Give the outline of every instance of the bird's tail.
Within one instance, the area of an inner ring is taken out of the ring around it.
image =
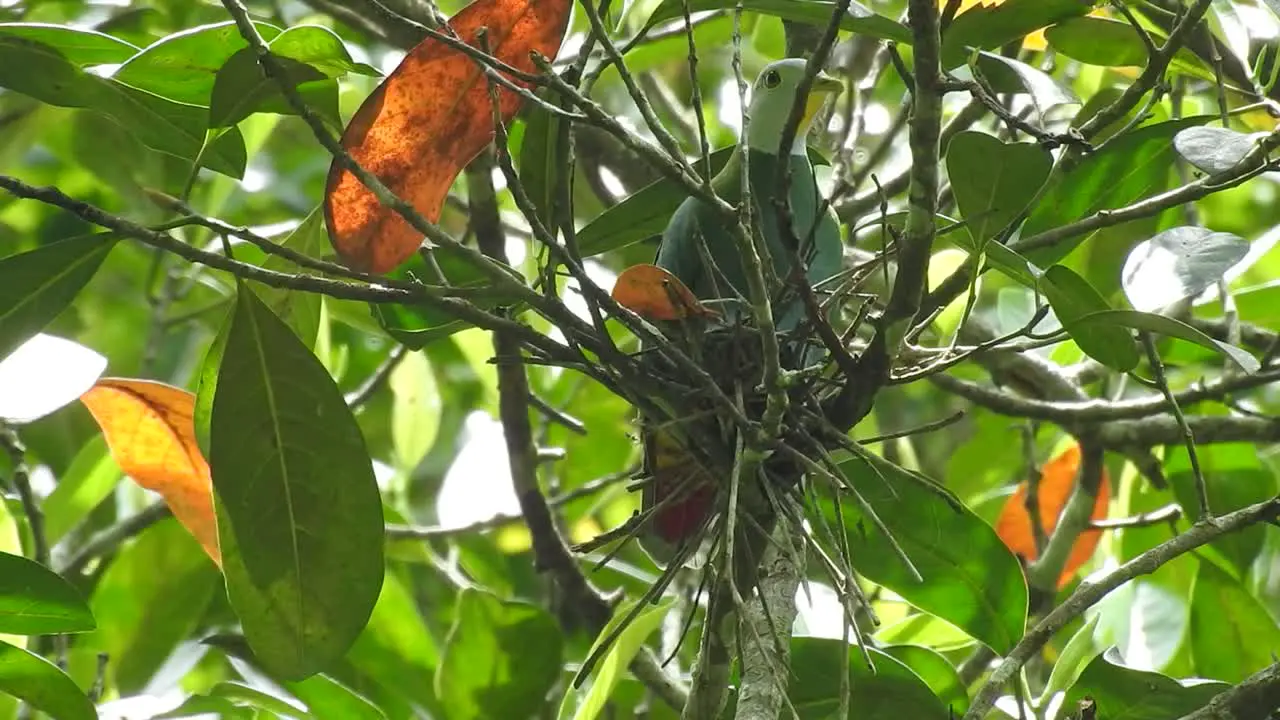
[[[665,564],[673,560],[690,543],[697,542],[714,508],[718,486],[709,470],[687,446],[688,439],[668,429],[644,429],[642,433],[645,471],[649,478],[642,491],[642,511],[647,518],[639,537],[641,545],[656,561]]]

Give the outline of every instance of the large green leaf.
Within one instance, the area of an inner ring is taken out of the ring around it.
[[[40,564],[21,556],[0,552],[0,633],[28,635],[51,633],[68,633],[89,631],[95,628],[93,615],[79,592],[60,576]]]
[[[1115,648],[1111,648],[1091,662],[1066,694],[1062,707],[1074,709],[1083,698],[1090,697],[1095,701],[1098,720],[1167,720],[1181,717],[1203,706],[1229,686],[1222,683],[1205,683],[1187,686],[1165,675],[1131,668],[1123,665]]]
[[[946,160],[948,173],[957,205],[965,222],[965,229],[976,246],[985,250],[986,244],[1008,227],[1029,204],[1049,176],[1053,161],[1052,155],[1039,145],[1031,143],[1006,143],[991,135],[980,132],[964,132],[957,135],[948,146]]]
[[[919,645],[893,645],[880,648],[884,653],[893,657],[904,664],[926,683],[932,692],[953,715],[958,716],[964,713],[969,704],[968,693],[954,665],[942,654],[930,648]]]
[[[71,303],[83,287],[92,278],[116,242],[112,233],[95,233],[65,240],[40,247],[34,250],[0,259],[0,359],[7,357],[20,345],[41,330]]]
[[[1211,563],[1201,559],[1192,592],[1189,634],[1190,648],[1197,675],[1233,683],[1239,682],[1274,662],[1273,655],[1280,647],[1280,627],[1276,620],[1239,580],[1231,577]]]
[[[773,16],[792,21],[801,22],[826,27],[837,8],[836,3],[825,0],[742,0],[741,5],[746,10]],[[911,32],[903,25],[871,11],[858,2],[851,2],[847,13],[840,23],[842,30],[909,44],[912,40]],[[692,12],[721,9],[733,10],[738,4],[738,0],[663,0],[650,17],[647,26],[651,27],[661,22],[680,17],[686,7]]]
[[[850,696],[849,707],[855,711],[858,720],[948,720],[953,716],[923,680],[896,658],[877,649],[868,648],[875,669],[869,667],[859,648],[839,640],[809,637],[794,637],[790,642],[792,676],[788,691],[789,700],[802,720],[825,720],[836,717],[840,706],[842,654],[847,654]]]
[[[1172,139],[1180,130],[1211,120],[1208,116],[1199,116],[1144,127],[1114,139],[1073,166],[1063,168],[1038,202],[1021,231],[1023,239],[1083,218],[1099,211],[1121,207],[1168,187],[1175,158]],[[1043,267],[1057,263],[1088,237],[1076,236],[1043,248],[1021,251],[1029,260]]]
[[[0,692],[14,696],[49,715],[54,720],[95,720],[98,716],[93,705],[76,684],[56,666],[43,658],[0,641]]]
[[[34,41],[54,48],[74,64],[81,66],[122,63],[140,50],[129,43],[109,35],[89,29],[43,23],[0,23],[0,34]]]
[[[991,50],[1023,37],[1041,28],[1088,13],[1093,8],[1094,0],[1006,0],[1002,3],[978,4],[957,16],[944,35],[942,49],[942,60],[945,68],[951,68],[963,63],[969,48]]]
[[[467,588],[458,596],[454,621],[435,679],[436,691],[448,708],[450,720],[523,717],[541,705],[547,693],[561,672],[562,654],[562,637],[556,620],[543,608],[528,603],[502,600],[488,592]]]
[[[217,72],[234,53],[247,46],[234,23],[229,21],[196,27],[164,37],[149,46],[126,62],[113,76],[118,81],[156,94],[174,101],[207,107]],[[281,33],[275,26],[259,22],[254,24],[265,41],[270,42]]]
[[[873,468],[866,459],[856,456],[840,465],[847,480],[866,500],[914,564],[924,581],[918,581],[895,553],[883,533],[847,499],[843,501],[844,519],[853,565],[866,578],[895,592],[913,605],[950,622],[998,652],[1007,652],[1024,633],[1028,600],[1027,589],[1020,564],[988,524],[970,510],[954,508],[895,465],[881,461]],[[835,506],[825,500],[822,506],[832,527],[836,527]]]
[[[210,423],[211,466],[218,510],[219,534],[228,593],[252,648],[267,670],[292,681],[314,674],[346,653],[370,616],[383,580],[383,523],[381,501],[363,437],[343,397],[319,359],[243,284],[239,290],[217,381]]]
[[[565,694],[558,713],[559,720],[595,720],[605,708],[613,690],[621,679],[626,676],[628,666],[652,633],[660,627],[663,619],[674,603],[674,599],[669,599],[643,609],[617,637],[612,645],[598,663],[589,683],[577,691],[571,689]],[[637,598],[621,604],[616,608],[610,621],[601,631],[592,647],[593,653],[600,645],[630,613],[642,598]]]
[[[237,129],[226,133],[205,149],[207,113],[203,108],[179,103],[123,83],[117,78],[103,78],[85,71],[69,61],[54,48],[28,39],[0,35],[0,86],[20,92],[48,104],[61,107],[93,109],[108,115],[150,148],[189,161],[199,158],[202,165],[223,174],[238,178],[244,174],[246,155],[243,138]]]
[[[1127,372],[1137,366],[1140,359],[1137,344],[1130,331],[1119,325],[1098,323],[1080,323],[1081,318],[1110,310],[1105,300],[1086,280],[1065,266],[1055,265],[1047,270],[1041,280],[1040,288],[1050,303],[1056,316],[1083,352],[1107,366],[1121,372]]]

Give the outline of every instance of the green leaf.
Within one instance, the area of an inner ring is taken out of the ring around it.
[[[0,34],[34,41],[54,48],[71,62],[79,66],[122,63],[140,50],[131,44],[107,34],[89,29],[43,23],[0,23]]]
[[[1018,217],[1031,201],[1049,176],[1053,161],[1052,155],[1039,145],[1030,143],[1005,143],[987,133],[966,131],[953,138],[947,150],[946,163],[957,205],[966,222],[965,227],[975,246],[983,249]]]
[[[253,708],[239,704],[228,698],[197,694],[190,696],[176,708],[170,711],[154,716],[152,720],[164,720],[197,716],[202,717],[214,715],[222,720],[254,720],[256,712]]]
[[[377,603],[368,623],[347,655],[347,659],[356,670],[389,690],[406,696],[438,716],[445,717],[434,691],[433,683],[425,680],[433,676],[439,663],[437,642],[426,625],[416,600],[406,583],[395,572],[387,572]]]
[[[96,720],[98,716],[93,705],[76,684],[56,666],[43,658],[6,643],[0,641],[0,691],[16,697],[38,710],[45,712],[54,720]]]
[[[57,543],[71,530],[84,520],[86,516],[111,494],[123,477],[122,472],[111,457],[104,437],[98,433],[89,439],[76,454],[67,470],[60,475],[57,485],[40,506],[44,515],[46,536],[51,543]]]
[[[1092,16],[1070,18],[1045,30],[1046,43],[1063,55],[1087,64],[1106,67],[1119,66],[1145,67],[1148,60],[1148,51],[1142,39],[1128,22]],[[1171,63],[1172,68],[1203,80],[1214,81],[1213,70],[1192,52],[1184,47],[1179,49]],[[1157,44],[1166,39],[1162,34],[1147,27]]]
[[[11,255],[0,260],[0,359],[7,357],[19,346],[40,331],[69,305],[97,271],[105,257],[116,244],[113,233],[95,233],[52,243],[24,253]]]
[[[374,316],[385,330],[395,339],[411,349],[419,349],[429,343],[470,327],[469,323],[457,319],[448,312],[424,305],[374,304],[372,310]],[[430,252],[436,264],[451,286],[480,289],[490,284],[487,278],[457,251],[446,247],[437,247]],[[389,275],[400,279],[434,277],[434,273],[420,254],[416,254]],[[499,305],[518,305],[519,299],[514,296],[495,292],[489,298],[478,295],[470,299],[483,309],[490,309]]]
[[[1258,138],[1266,134],[1245,134],[1228,128],[1208,127],[1192,127],[1181,131],[1174,137],[1174,145],[1179,155],[1199,169],[1211,175],[1231,170],[1249,153],[1257,146]]]
[[[316,25],[300,25],[289,28],[269,42],[269,48],[273,54],[307,64],[323,73],[327,77],[336,79],[350,72],[378,77],[381,73],[367,64],[354,62],[340,37],[328,28]]]
[[[209,696],[217,698],[223,698],[241,703],[250,707],[273,714],[298,720],[311,720],[304,710],[274,695],[238,682],[221,682],[210,689]]]
[[[126,62],[113,76],[119,82],[136,87],[178,102],[207,107],[217,73],[230,57],[247,45],[232,20],[214,24],[195,27],[160,39]],[[258,21],[255,26],[265,41],[270,42],[280,34],[279,28]]]
[[[1083,352],[1107,366],[1121,372],[1129,372],[1140,362],[1138,347],[1131,333],[1121,326],[1090,322],[1080,322],[1082,318],[1110,310],[1107,303],[1087,281],[1065,266],[1055,265],[1047,270],[1041,281],[1041,289],[1052,307],[1056,316]]]
[[[219,576],[216,568],[194,538],[175,519],[166,518],[147,529],[132,542],[125,545],[111,561],[89,599],[99,629],[77,639],[77,646],[108,654],[112,661],[109,667],[112,685],[125,695],[142,691],[174,649],[195,631],[217,588]]]
[[[941,652],[948,652],[971,648],[976,644],[972,637],[953,625],[930,614],[915,612],[896,622],[883,627],[875,633],[876,640],[889,644],[902,643],[920,644]]]
[[[924,579],[920,583],[898,558],[877,526],[858,511],[851,500],[843,500],[844,521],[854,567],[870,580],[888,588],[919,609],[948,621],[999,653],[1007,652],[1024,633],[1027,609],[1027,589],[1020,564],[989,525],[971,511],[955,509],[899,467],[883,461],[873,467],[867,460],[856,456],[841,464],[840,470],[882,520]],[[836,527],[835,505],[826,501],[821,504],[831,527]]]
[[[196,398],[193,410],[193,422],[196,439],[205,458],[212,456],[209,438],[209,432],[219,373],[233,316],[235,311],[233,307],[228,309],[218,326],[218,331],[208,348],[196,375]]]
[[[59,575],[32,560],[16,555],[0,552],[0,633],[31,635],[51,633],[73,633],[93,630],[96,626],[93,615],[80,593]]]
[[[1191,298],[1217,283],[1230,268],[1242,260],[1249,253],[1249,242],[1234,234],[1212,231],[1202,227],[1183,226],[1168,229],[1134,247],[1126,260],[1122,274],[1122,283],[1126,296],[1135,309],[1142,311],[1155,311],[1186,298]]]
[[[1211,511],[1216,515],[1234,511],[1274,497],[1277,493],[1277,477],[1260,457],[1256,445],[1244,443],[1223,443],[1197,446],[1197,455]],[[1239,578],[1246,578],[1265,543],[1267,528],[1261,525],[1254,525],[1217,538],[1208,547],[1218,552],[1227,564],[1225,568]],[[1194,475],[1185,446],[1180,445],[1168,450],[1163,468],[1164,473],[1183,512],[1183,517],[1191,519],[1198,517],[1199,507]]]
[[[978,54],[977,64],[984,77],[994,90],[1000,92],[1029,94],[1038,112],[1043,113],[1052,108],[1067,104],[1079,104],[1080,100],[1069,88],[1065,87],[1050,75],[1026,63],[994,53],[983,51]]]
[[[836,3],[823,0],[743,0],[741,4],[745,10],[778,17],[782,19],[826,27],[837,8]],[[913,41],[911,31],[903,25],[871,11],[858,2],[851,2],[847,13],[840,23],[840,29],[864,35],[909,44]],[[646,27],[651,28],[657,24],[683,16],[685,0],[663,0],[650,17]],[[687,8],[692,12],[722,9],[733,10],[737,5],[737,0],[687,0]]]
[[[519,157],[519,173],[523,186],[535,209],[538,219],[554,233],[556,228],[555,207],[562,175],[560,161],[563,150],[560,141],[564,121],[540,106],[531,105],[526,112],[526,124]]]
[[[1094,612],[1088,618],[1087,622],[1072,636],[1054,663],[1048,680],[1038,702],[1038,706],[1043,707],[1058,693],[1064,691],[1076,682],[1088,663],[1099,654],[1100,650],[1095,649],[1093,638],[1099,621],[1100,613]]]
[[[1248,373],[1257,372],[1260,368],[1260,362],[1248,352],[1235,346],[1215,340],[1196,329],[1180,321],[1166,316],[1129,310],[1108,310],[1089,313],[1076,319],[1075,324],[1085,326],[1092,325],[1122,327],[1152,332],[1188,341],[1222,354],[1232,361],[1242,370]]]
[[[628,667],[653,632],[657,630],[674,603],[673,597],[643,609],[618,636],[610,648],[597,664],[588,684],[577,691],[570,689],[565,694],[558,713],[559,720],[593,720],[600,716],[619,681],[626,676]],[[616,608],[610,621],[599,633],[589,655],[594,652],[635,607],[641,597],[622,603]]]
[[[49,104],[61,107],[93,109],[106,114],[150,148],[186,160],[201,158],[202,165],[223,174],[238,178],[242,176],[246,165],[246,153],[243,138],[238,131],[226,134],[204,151],[207,114],[203,108],[178,103],[125,84],[116,78],[105,79],[86,72],[70,62],[53,48],[30,40],[0,35],[0,86],[12,89]]]
[[[927,684],[930,689],[955,717],[963,714],[970,704],[967,691],[955,667],[947,658],[933,649],[918,645],[895,645],[880,648],[884,653],[902,662]]]
[[[300,682],[288,684],[288,690],[306,704],[309,714],[317,720],[386,720],[387,715],[368,699],[333,679],[324,675],[316,675]]]
[[[809,637],[795,637],[790,641],[792,678],[788,690],[789,700],[802,720],[825,720],[837,716],[840,704],[842,654],[848,654],[849,708],[856,709],[858,720],[948,720],[953,716],[925,682],[903,663],[886,653],[873,648],[867,648],[875,668],[870,668],[859,649],[840,640]]]
[[[1205,683],[1188,686],[1162,674],[1134,669],[1123,665],[1114,646],[1088,664],[1076,682],[1067,693],[1062,707],[1073,710],[1084,697],[1090,697],[1097,703],[1097,717],[1101,720],[1167,720],[1181,717],[1203,706],[1229,686],[1222,683]]]
[[[1047,26],[1086,14],[1093,9],[1094,0],[1006,0],[997,4],[979,4],[958,15],[947,30],[942,43],[942,60],[945,70],[961,65],[971,48],[993,50]]]
[[[1083,218],[1099,211],[1121,207],[1168,187],[1174,162],[1173,136],[1185,128],[1204,123],[1210,117],[1200,116],[1143,127],[1109,142],[1071,167],[1064,167],[1038,202],[1021,231],[1023,239]],[[1060,241],[1051,246],[1022,252],[1028,259],[1043,268],[1057,263],[1088,238],[1084,235]]]
[[[450,720],[523,717],[542,705],[546,694],[562,671],[562,637],[555,619],[542,607],[517,601],[504,601],[487,592],[466,588],[458,595],[454,620],[435,679],[436,691],[449,709]]]
[[[1192,591],[1189,636],[1192,657],[1198,674],[1231,683],[1240,682],[1273,662],[1272,655],[1280,646],[1280,626],[1260,602],[1238,580],[1231,577],[1211,563],[1201,560]]]
[[[397,468],[407,474],[414,469],[430,449],[439,429],[442,409],[441,394],[426,355],[419,350],[407,354],[392,372],[388,383],[393,396],[391,434]]]
[[[304,344],[309,347],[314,346],[319,327],[321,296],[315,293],[267,286],[256,282],[249,282],[255,292],[272,311],[286,322]],[[278,243],[284,247],[306,256],[316,258],[327,252],[329,245],[322,208],[317,205],[290,234]],[[289,274],[312,274],[310,271],[279,255],[270,255],[262,265],[266,269]]]
[[[277,80],[266,76],[253,50],[245,48],[230,57],[217,74],[211,94],[209,113],[209,126],[216,128],[229,127],[258,112],[292,115],[299,114],[284,97]],[[336,83],[315,67],[286,57],[276,56],[277,63],[283,68],[288,79],[306,104],[320,116],[335,126],[340,126]]]
[[[238,288],[236,306],[221,363],[210,423],[211,465],[228,593],[250,645],[266,669],[286,679],[295,680],[314,674],[345,654],[369,618],[383,581],[383,522],[381,501],[364,440],[343,397],[319,359],[244,285]]]

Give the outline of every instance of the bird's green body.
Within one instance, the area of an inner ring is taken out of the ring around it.
[[[804,111],[795,142],[780,159],[778,152],[783,130],[805,73],[805,60],[789,59],[767,65],[754,83],[748,130],[742,141],[748,150],[745,169],[740,146],[710,184],[717,195],[731,205],[741,205],[744,171],[748,173],[752,205],[752,229],[768,252],[767,261],[760,252],[775,328],[785,339],[779,346],[782,365],[794,370],[812,365],[826,353],[822,345],[809,339],[813,332],[796,332],[808,317],[805,301],[790,278],[796,257],[805,265],[805,280],[811,287],[836,275],[842,270],[842,241],[834,213],[825,208],[804,141],[812,118],[827,99],[842,88],[838,82],[820,73],[804,103]],[[654,558],[666,563],[697,537],[713,511],[721,484],[717,474],[703,468],[689,448],[693,438],[681,422],[667,422],[662,429],[643,429],[646,468],[653,480],[645,486],[643,504],[652,516],[649,529],[641,535],[641,543]],[[751,294],[734,218],[726,218],[701,198],[690,197],[680,205],[664,231],[656,263],[677,277],[700,300],[745,298],[746,304],[730,300],[716,306],[723,324],[749,321]],[[791,232],[784,232],[779,223],[780,161],[789,163],[788,204],[791,215]],[[706,368],[715,376],[732,371],[733,361]],[[729,387],[736,378],[715,377]]]
[[[772,268],[765,273],[777,278],[779,287],[785,285],[797,256],[807,265],[805,276],[811,287],[841,271],[842,246],[837,221],[829,208],[825,211],[808,154],[788,155],[790,178],[788,198],[791,215],[791,233],[783,232],[778,221],[778,156],[762,150],[748,149],[748,161],[754,225],[767,248]],[[691,196],[680,205],[664,232],[656,263],[680,279],[700,299],[751,297],[741,252],[732,230],[707,202]],[[773,312],[776,330],[783,333],[793,331],[806,316],[802,298],[793,291],[774,294]],[[736,153],[711,183],[716,194],[731,204],[739,204],[742,194],[742,166],[740,153]],[[733,321],[744,315],[732,302],[721,309],[726,320]],[[700,237],[716,267],[707,267],[698,245]]]

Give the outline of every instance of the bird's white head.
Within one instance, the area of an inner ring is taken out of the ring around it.
[[[747,136],[748,146],[752,149],[773,154],[777,153],[782,134],[805,73],[806,61],[797,57],[773,62],[762,70],[754,83],[749,108],[750,119]],[[790,153],[794,155],[806,153],[806,138],[812,120],[828,98],[839,94],[843,86],[839,81],[820,71],[815,77],[807,97],[803,100],[804,108]]]

